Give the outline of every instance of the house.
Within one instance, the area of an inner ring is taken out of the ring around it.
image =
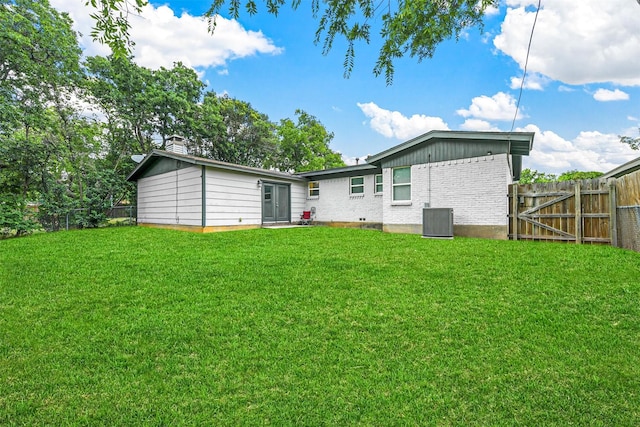
[[[611,170],[600,176],[600,179],[619,178],[637,171],[640,170],[640,156]]]
[[[518,179],[522,168],[522,156],[530,154],[534,133],[473,132],[459,131],[431,131],[368,158],[367,163],[334,169],[291,174],[237,165],[181,154],[173,146],[173,152],[152,151],[127,178],[138,183],[138,223],[142,225],[186,229],[204,232],[259,227],[267,224],[296,222],[302,210],[314,210],[314,222],[334,226],[375,228],[390,232],[421,233],[423,209],[427,207],[453,208],[454,235],[499,238],[507,238],[507,185]]]

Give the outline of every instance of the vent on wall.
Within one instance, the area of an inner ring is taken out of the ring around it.
[[[423,237],[442,238],[453,238],[453,208],[423,208]]]

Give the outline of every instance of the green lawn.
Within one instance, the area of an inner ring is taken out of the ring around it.
[[[0,241],[0,425],[265,425],[600,425],[605,426],[640,425],[640,254],[607,247],[471,239],[439,240],[371,231],[323,228],[268,229],[203,235],[145,228],[126,227],[54,233]]]

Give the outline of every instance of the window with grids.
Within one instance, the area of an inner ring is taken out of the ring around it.
[[[383,175],[381,174],[376,174],[374,179],[375,181],[375,194],[379,194],[383,193]]]
[[[350,180],[350,194],[355,195],[365,194],[364,193],[364,178],[365,177],[362,176],[358,177],[351,177]]]
[[[411,166],[394,168],[393,167],[392,174],[392,201],[411,201]]]
[[[319,182],[317,181],[310,181],[308,187],[308,196],[311,197],[318,197],[319,195]]]

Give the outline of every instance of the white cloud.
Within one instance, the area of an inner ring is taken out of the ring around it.
[[[218,17],[216,30],[213,36],[209,33],[206,20],[184,13],[179,17],[167,6],[155,7],[147,4],[140,15],[129,15],[131,39],[135,42],[134,50],[135,62],[139,65],[155,69],[163,66],[168,68],[178,61],[192,68],[223,67],[230,61],[239,58],[261,54],[279,54],[284,52],[260,32],[246,30],[236,21]],[[74,21],[74,29],[83,34],[80,41],[86,55],[106,55],[110,53],[109,48],[94,42],[89,35],[94,21],[89,16],[94,10],[78,0],[51,0],[52,6],[59,10],[68,12]]]
[[[613,101],[628,100],[629,96],[626,92],[616,89],[613,91],[606,89],[599,88],[594,94],[593,98],[598,101],[603,102]]]
[[[558,91],[561,92],[573,92],[576,90],[568,86],[562,85],[561,84],[558,88]]]
[[[485,16],[489,17],[492,16],[498,15],[500,11],[498,7],[492,6],[488,6],[485,10]]]
[[[533,90],[543,90],[545,86],[549,83],[550,79],[542,75],[535,73],[528,73],[525,79],[523,88]],[[522,82],[522,77],[512,77],[510,87],[512,89],[520,89]]]
[[[584,131],[571,141],[565,139],[551,131],[542,131],[536,126],[531,124],[516,130],[521,131],[535,132],[534,143],[530,156],[524,157],[523,167],[530,168],[545,172],[558,174],[569,170],[590,171],[598,171],[605,172],[637,157],[638,153],[619,141],[618,135],[612,134],[605,134],[595,131]]]
[[[355,157],[347,156],[344,154],[340,153],[341,155],[342,160],[344,161],[347,166],[351,166],[359,164],[365,164],[367,157],[371,156],[369,155],[362,155],[358,157]]]
[[[392,111],[381,108],[372,102],[367,103],[357,103],[357,105],[370,120],[369,124],[372,129],[386,137],[390,138],[392,137],[403,140],[409,139],[432,130],[449,130],[448,126],[441,118],[415,114],[409,118],[397,111]]]
[[[630,59],[640,57],[640,10],[636,1],[628,0],[583,0],[579,2],[572,0],[556,0],[549,2],[544,2],[539,14],[532,43],[528,66],[529,70],[569,84],[581,84],[601,82],[611,82],[623,85],[640,85],[640,77],[636,62]],[[538,3],[530,0],[507,0],[508,9],[500,33],[494,40],[494,45],[505,54],[512,57],[523,69],[531,30],[536,10],[530,6]]]
[[[491,124],[490,122],[478,119],[468,119],[459,127],[463,130],[474,131],[499,131],[499,129]]]
[[[466,118],[470,117],[478,119],[493,120],[508,121],[512,120],[516,112],[516,100],[509,94],[503,92],[499,92],[491,97],[484,95],[473,98],[472,103],[467,110],[463,109],[457,110],[457,114]],[[517,117],[519,119],[523,117],[520,110]]]

